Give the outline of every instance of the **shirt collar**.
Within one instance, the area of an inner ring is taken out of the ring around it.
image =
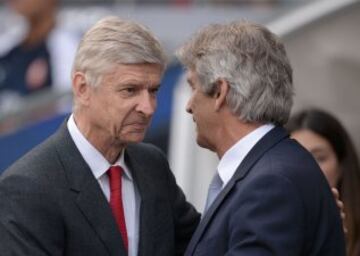
[[[272,129],[274,128],[274,124],[266,124],[259,127],[242,138],[228,150],[224,154],[219,163],[217,169],[220,177],[223,182],[223,186],[224,188],[234,174],[236,170],[246,156],[259,140]]]
[[[72,138],[76,146],[80,152],[85,161],[89,166],[95,178],[98,179],[106,173],[108,169],[112,166],[102,154],[88,141],[78,128],[74,119],[73,114],[68,118],[67,127]],[[125,163],[124,156],[124,150],[123,150],[117,161],[112,165],[120,165],[124,170],[125,175],[129,180],[133,180],[131,174]]]

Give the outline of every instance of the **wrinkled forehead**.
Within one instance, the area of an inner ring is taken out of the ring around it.
[[[104,82],[113,83],[140,83],[148,85],[156,85],[160,84],[163,74],[163,69],[161,65],[157,64],[117,64],[112,67],[108,73],[104,75]]]

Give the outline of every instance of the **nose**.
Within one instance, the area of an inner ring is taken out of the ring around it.
[[[143,113],[146,117],[151,117],[153,114],[156,108],[156,98],[147,91],[145,91],[139,99],[136,110],[139,112]]]
[[[191,114],[192,114],[191,101],[191,99],[189,99],[186,105],[186,111]]]

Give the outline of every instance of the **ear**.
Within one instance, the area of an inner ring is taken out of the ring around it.
[[[217,79],[216,86],[217,86],[216,90],[214,94],[215,100],[215,111],[219,111],[223,105],[224,106],[226,103],[226,97],[229,91],[230,87],[227,81],[223,79],[219,79],[218,81]]]
[[[75,99],[83,105],[89,105],[90,91],[91,89],[86,80],[85,74],[81,72],[76,72],[73,76],[72,82],[72,86],[73,92]]]

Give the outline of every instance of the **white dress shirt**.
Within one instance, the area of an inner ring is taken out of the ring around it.
[[[124,150],[121,155],[114,165],[119,165],[123,168],[124,172],[122,176],[122,196],[128,239],[128,256],[136,256],[138,251],[139,233],[140,198],[140,196],[132,177],[131,173],[124,160]],[[72,138],[76,146],[84,159],[90,168],[94,176],[97,180],[108,202],[110,201],[110,188],[108,175],[106,173],[108,169],[112,166],[105,158],[84,136],[80,131],[75,123],[73,115],[71,115],[67,123],[67,127]]]
[[[274,124],[266,124],[259,127],[239,140],[238,142],[225,152],[218,165],[217,170],[220,177],[223,183],[222,188],[224,188],[230,180],[234,174],[236,170],[246,156],[259,140],[272,129],[274,128]]]

